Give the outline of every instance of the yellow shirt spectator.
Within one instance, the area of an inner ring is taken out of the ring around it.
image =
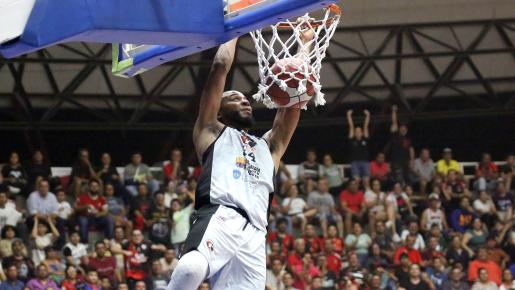
[[[455,160],[451,160],[447,163],[444,159],[440,159],[437,163],[436,169],[438,174],[442,175],[443,176],[447,176],[449,171],[453,170],[459,173],[462,173],[462,169],[460,164]]]

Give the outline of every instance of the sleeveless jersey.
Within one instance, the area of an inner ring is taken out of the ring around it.
[[[225,127],[217,138],[203,154],[203,165],[197,188],[195,206],[196,210],[208,204],[218,204],[231,207],[236,207],[245,211],[251,223],[260,230],[266,231],[269,209],[274,190],[274,165],[271,153],[267,143],[264,139],[249,134],[242,130],[238,130],[230,127]]]
[[[437,224],[441,230],[442,228],[443,230],[443,216],[442,211],[438,209],[439,210],[434,211],[430,208],[428,208],[427,211],[428,211],[426,227],[428,229],[430,229],[433,224]]]

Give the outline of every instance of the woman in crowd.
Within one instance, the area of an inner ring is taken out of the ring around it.
[[[472,229],[467,230],[463,237],[462,244],[463,248],[468,252],[470,257],[474,256],[477,249],[482,246],[485,245],[488,237],[488,233],[483,223],[480,218],[474,218],[472,225]]]

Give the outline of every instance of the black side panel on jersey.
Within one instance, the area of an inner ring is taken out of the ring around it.
[[[213,167],[213,157],[215,144],[225,131],[226,127],[224,127],[218,136],[205,151],[202,157],[202,171],[199,177],[198,183],[195,195],[195,209],[198,210],[203,206],[211,204],[210,200],[212,165]]]

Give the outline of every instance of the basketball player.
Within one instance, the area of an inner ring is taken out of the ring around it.
[[[268,213],[274,189],[273,178],[298,123],[302,102],[290,108],[278,108],[272,129],[261,137],[254,136],[246,132],[253,124],[252,109],[248,100],[242,93],[235,91],[224,92],[226,77],[233,62],[237,40],[233,39],[219,47],[200,101],[199,114],[193,132],[193,140],[198,157],[202,164],[203,170],[199,178],[195,202],[197,213],[182,251],[183,255],[172,275],[167,290],[194,290],[207,278],[210,282],[212,290],[231,289],[253,290],[265,288],[266,264],[265,242]],[[306,32],[303,36],[305,41],[313,38],[313,33]]]

